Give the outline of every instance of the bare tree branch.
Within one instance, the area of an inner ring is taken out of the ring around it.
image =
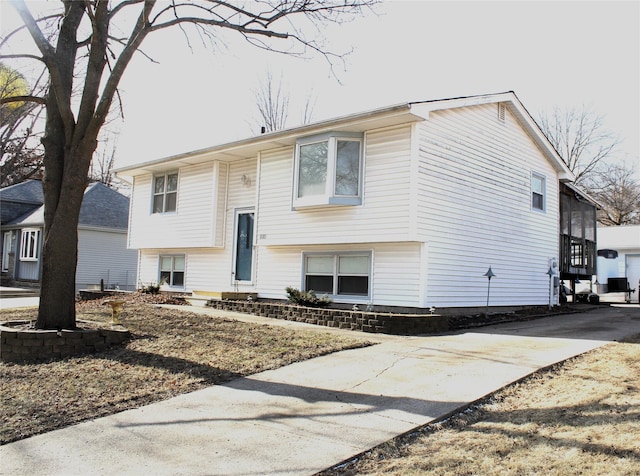
[[[543,131],[575,176],[575,183],[578,184],[588,178],[604,160],[610,157],[620,143],[619,139],[604,129],[604,117],[596,116],[584,106],[580,109],[570,109],[562,110],[556,107],[551,115],[541,115],[539,122]]]

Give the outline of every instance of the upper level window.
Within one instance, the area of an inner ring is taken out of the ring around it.
[[[329,205],[359,205],[362,201],[362,134],[330,133],[298,140],[296,151],[296,173],[294,191],[294,207]]]
[[[539,174],[532,173],[531,180],[531,197],[532,209],[536,210],[545,211],[545,177]]]
[[[24,261],[37,261],[39,254],[39,245],[40,229],[23,229],[21,233],[20,254],[20,259]]]
[[[178,173],[168,173],[161,175],[154,175],[154,182],[153,207],[153,213],[175,212],[177,204],[177,195]]]

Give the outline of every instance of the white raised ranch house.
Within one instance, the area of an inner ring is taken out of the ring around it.
[[[490,306],[546,305],[550,298],[550,261],[559,259],[559,184],[574,178],[514,92],[402,104],[267,134],[120,169],[117,175],[133,182],[129,227],[129,247],[139,250],[138,283],[164,282],[164,290],[257,292],[259,298],[284,299],[287,285],[329,295],[338,303],[418,308],[486,306],[488,281],[484,275],[490,266],[496,275],[491,282]]]

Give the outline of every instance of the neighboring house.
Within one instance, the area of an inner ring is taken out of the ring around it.
[[[329,295],[339,303],[410,308],[484,307],[487,303],[488,279],[484,276],[490,266],[496,277],[491,281],[490,306],[539,305],[557,301],[557,288],[553,289],[549,269],[558,274],[560,239],[560,185],[574,177],[513,91],[491,95],[408,103],[293,128],[120,169],[116,174],[133,182],[128,246],[140,250],[139,281],[144,284],[163,281],[165,291],[240,291],[257,293],[259,298],[284,299],[287,285]]]
[[[626,278],[630,288],[635,290],[630,296],[632,302],[638,302],[640,282],[640,225],[628,225],[626,226],[598,226],[597,231],[598,260],[597,279],[600,293],[610,293],[609,284],[609,278]]]
[[[78,262],[76,276],[76,291],[91,286],[99,285],[102,279],[106,288],[136,289],[137,251],[126,249],[129,200],[130,199],[98,182],[87,186],[81,209],[78,230]],[[40,280],[44,214],[42,183],[36,180],[31,180],[0,189],[0,204],[2,219],[0,233],[2,241],[2,260],[1,264],[3,281],[18,286],[22,285],[37,286]]]

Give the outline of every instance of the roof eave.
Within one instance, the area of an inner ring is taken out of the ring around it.
[[[302,136],[324,132],[346,130],[358,132],[376,128],[423,120],[421,116],[414,114],[409,103],[405,103],[397,105],[327,120],[252,137],[207,148],[201,149],[116,169],[115,172],[118,177],[129,177],[164,169],[174,166],[193,165],[213,160],[219,160],[229,162],[240,160],[256,156],[259,151],[274,149],[294,145],[296,140]]]

